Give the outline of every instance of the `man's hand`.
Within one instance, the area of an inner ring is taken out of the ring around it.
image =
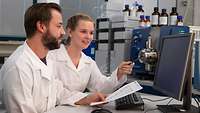
[[[88,105],[92,102],[97,102],[104,101],[106,97],[106,95],[98,92],[91,94],[82,99],[75,103],[77,105]]]
[[[132,70],[134,63],[130,61],[123,61],[118,67],[118,68],[117,74],[118,80],[124,75],[131,74],[132,72]]]

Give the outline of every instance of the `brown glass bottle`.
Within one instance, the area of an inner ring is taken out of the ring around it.
[[[152,22],[151,20],[152,24],[152,27],[155,27],[159,25],[159,15],[160,17],[159,8],[158,7],[154,7],[154,12],[152,14]]]
[[[167,26],[168,24],[168,14],[166,13],[166,9],[162,9],[162,12],[159,18],[159,26]]]
[[[177,8],[176,7],[172,7],[172,10],[170,14],[170,24],[168,25],[176,25],[177,21],[177,15],[178,17]]]
[[[139,19],[141,15],[144,15],[144,11],[142,5],[139,5],[137,11],[136,10],[136,15]]]
[[[130,16],[131,9],[130,11],[129,6],[127,3],[125,6],[125,9],[123,10],[124,16]]]

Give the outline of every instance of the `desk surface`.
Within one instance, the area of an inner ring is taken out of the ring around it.
[[[144,113],[145,111],[149,111],[146,113],[161,113],[160,111],[155,108],[157,108],[156,106],[157,104],[161,104],[166,105],[171,99],[172,98],[165,100],[164,101],[154,102],[149,101],[145,99],[143,99],[145,104],[144,107],[144,111],[142,110],[133,110],[135,109],[129,110],[115,110],[115,106],[113,105],[116,105],[112,102],[107,104],[101,107],[108,109],[114,113]],[[69,106],[59,106],[49,112],[47,113],[91,113],[92,110],[97,109],[97,107],[79,106],[75,107]],[[141,94],[142,98],[147,98],[153,100],[158,100],[166,98],[166,97],[157,96],[146,94]],[[172,100],[170,104],[175,103],[180,103],[181,105],[181,102],[174,100]],[[157,110],[152,110],[152,109],[156,109]],[[195,105],[194,101],[193,104]]]

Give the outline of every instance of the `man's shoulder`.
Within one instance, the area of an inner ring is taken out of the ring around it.
[[[28,56],[27,56],[25,51],[23,47],[22,46],[18,48],[17,47],[16,51],[13,52],[8,58],[4,64],[4,65],[11,66],[16,66],[26,64],[28,61]]]
[[[1,69],[1,71],[4,75],[5,74],[9,72],[12,72],[18,70],[18,71],[21,70],[28,71],[28,69],[24,67],[28,67],[26,61],[27,61],[26,58],[25,58],[23,53],[13,53],[6,61],[3,65]]]

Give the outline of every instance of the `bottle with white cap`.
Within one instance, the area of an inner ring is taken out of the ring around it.
[[[183,26],[183,17],[181,16],[177,16],[177,24],[175,25],[179,26]]]

